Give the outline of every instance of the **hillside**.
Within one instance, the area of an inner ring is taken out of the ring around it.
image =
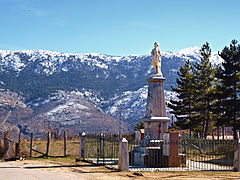
[[[50,130],[48,129],[54,130],[58,129],[61,132],[68,129],[72,131],[75,135],[79,132],[92,132],[99,133],[103,132],[108,133],[119,133],[119,123],[116,118],[112,117],[105,113],[99,108],[98,108],[93,104],[85,99],[84,98],[82,93],[76,91],[68,92],[63,91],[59,91],[53,94],[46,99],[39,99],[37,103],[35,103],[30,106],[34,112],[34,117],[31,119],[36,119],[41,127],[42,131]],[[122,126],[123,130],[126,130],[126,127],[123,123]]]
[[[38,99],[38,102],[27,106],[23,101],[24,99],[15,93],[8,91],[4,90],[0,90],[0,135],[1,137],[6,130],[14,131],[13,135],[17,136],[17,133],[20,129],[23,134],[28,135],[32,132],[35,134],[35,137],[39,137],[48,131],[57,131],[61,134],[65,131],[71,131],[71,133],[76,134],[80,132],[92,132],[99,133],[103,132],[108,133],[119,133],[119,123],[117,119],[108,115],[94,105],[90,102],[84,99],[83,94],[79,92],[68,92],[60,91],[50,96],[46,99]],[[123,131],[126,131],[126,126],[123,122],[121,126]]]
[[[23,127],[27,127],[24,125],[29,124],[26,120],[32,115],[32,110],[23,102],[23,98],[18,95],[18,94],[8,91],[1,89],[0,90],[0,136],[3,136],[3,133],[9,130],[9,131],[13,131],[13,133],[16,137],[19,131],[19,127],[18,129],[19,124],[22,124]]]

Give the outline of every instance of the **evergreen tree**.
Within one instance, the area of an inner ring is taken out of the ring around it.
[[[196,112],[194,111],[195,107],[194,108],[195,90],[195,86],[194,88],[195,82],[195,77],[192,70],[192,66],[189,60],[187,61],[186,61],[185,65],[180,68],[180,72],[178,72],[179,79],[178,77],[177,80],[177,88],[173,88],[171,89],[179,94],[177,96],[178,100],[170,100],[170,103],[167,105],[173,110],[169,112],[173,114],[174,114],[177,119],[176,125],[180,128],[183,129],[190,129],[190,132],[195,129],[197,128],[198,124],[196,121]]]
[[[218,132],[220,131],[220,127],[222,127],[223,132],[224,130],[224,126],[230,126],[224,118],[225,107],[224,106],[224,91],[226,88],[223,83],[221,83],[221,65],[217,66],[216,71],[215,78],[216,76],[216,82],[214,96],[215,98],[213,102],[212,109],[214,117],[216,121],[216,124],[215,124],[218,130]]]
[[[237,139],[237,135],[236,130],[240,130],[240,124],[239,120],[240,116],[240,101],[239,97],[240,89],[240,45],[237,45],[237,41],[233,40],[230,45],[230,47],[225,47],[219,54],[224,61],[222,64],[222,67],[220,72],[220,76],[222,87],[226,87],[223,90],[223,97],[224,95],[223,104],[224,108],[223,106],[224,111],[223,114],[223,120],[225,124],[230,125],[233,127],[234,135],[234,139]]]
[[[144,128],[144,124],[142,120],[140,123],[137,123],[134,129],[135,130],[145,129]]]
[[[215,71],[210,61],[211,54],[211,50],[208,42],[206,42],[202,47],[200,50],[200,62],[195,62],[193,71],[194,70],[196,78],[196,96],[195,103],[197,110],[199,114],[199,118],[198,120],[202,125],[202,130],[201,135],[206,138],[208,133],[210,123],[212,107],[212,103],[214,99],[214,93],[215,87],[214,89],[215,79]]]

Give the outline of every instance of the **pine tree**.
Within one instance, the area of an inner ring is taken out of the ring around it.
[[[234,139],[237,139],[237,135],[236,131],[240,129],[240,124],[239,120],[240,116],[240,101],[239,97],[240,89],[240,45],[237,45],[237,41],[233,40],[230,45],[230,47],[225,47],[219,54],[224,61],[222,64],[222,67],[220,72],[220,76],[222,87],[226,87],[223,91],[223,97],[224,95],[223,104],[224,108],[223,106],[224,111],[223,118],[224,123],[232,126],[233,127],[234,135]]]
[[[215,87],[214,89],[215,79],[215,71],[210,61],[211,54],[211,50],[208,42],[206,42],[202,47],[200,50],[200,62],[195,62],[193,71],[194,70],[196,78],[196,83],[197,83],[195,104],[197,108],[198,114],[199,112],[199,117],[198,121],[200,121],[202,125],[202,130],[201,135],[206,138],[208,133],[210,122],[211,116],[212,118],[211,113],[212,103],[214,99],[214,93]]]
[[[144,128],[144,124],[142,120],[140,123],[137,123],[134,129],[135,130],[145,129]]]
[[[198,125],[196,121],[196,112],[194,111],[195,107],[194,108],[195,90],[195,86],[194,88],[195,81],[195,77],[192,70],[192,66],[189,60],[187,61],[186,61],[185,65],[180,68],[180,72],[178,72],[179,79],[178,77],[177,80],[177,88],[173,88],[171,89],[179,94],[177,96],[178,100],[170,100],[170,103],[167,105],[173,110],[169,112],[173,114],[174,114],[177,119],[176,125],[180,128],[183,129],[190,129],[190,132],[195,129],[196,129]]]
[[[214,96],[215,98],[213,102],[212,109],[212,110],[216,124],[215,124],[218,130],[218,132],[220,131],[220,127],[222,127],[223,132],[224,130],[224,126],[230,126],[224,118],[225,107],[224,106],[224,91],[226,88],[222,82],[221,84],[221,67],[219,64],[216,68],[216,75],[215,73],[216,80]],[[223,137],[224,139],[224,136]]]

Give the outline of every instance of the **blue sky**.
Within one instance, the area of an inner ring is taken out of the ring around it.
[[[232,39],[236,39],[240,41],[240,0],[133,0],[0,0],[0,49],[18,50],[31,49],[39,49],[50,50],[67,53],[100,53],[112,55],[149,54],[155,41],[159,42],[161,51],[177,51],[187,47],[196,46],[200,47],[208,40],[213,51],[221,51],[225,45],[229,45]]]

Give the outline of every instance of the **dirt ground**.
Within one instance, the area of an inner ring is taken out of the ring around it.
[[[194,171],[160,172],[120,172],[103,167],[84,162],[76,162],[72,159],[67,159],[51,158],[49,159],[39,159],[18,161],[4,162],[0,162],[0,180],[51,180],[55,179],[62,180],[85,180],[114,180],[137,179],[173,179],[185,179],[189,180],[202,179],[240,179],[240,172],[222,171]]]

